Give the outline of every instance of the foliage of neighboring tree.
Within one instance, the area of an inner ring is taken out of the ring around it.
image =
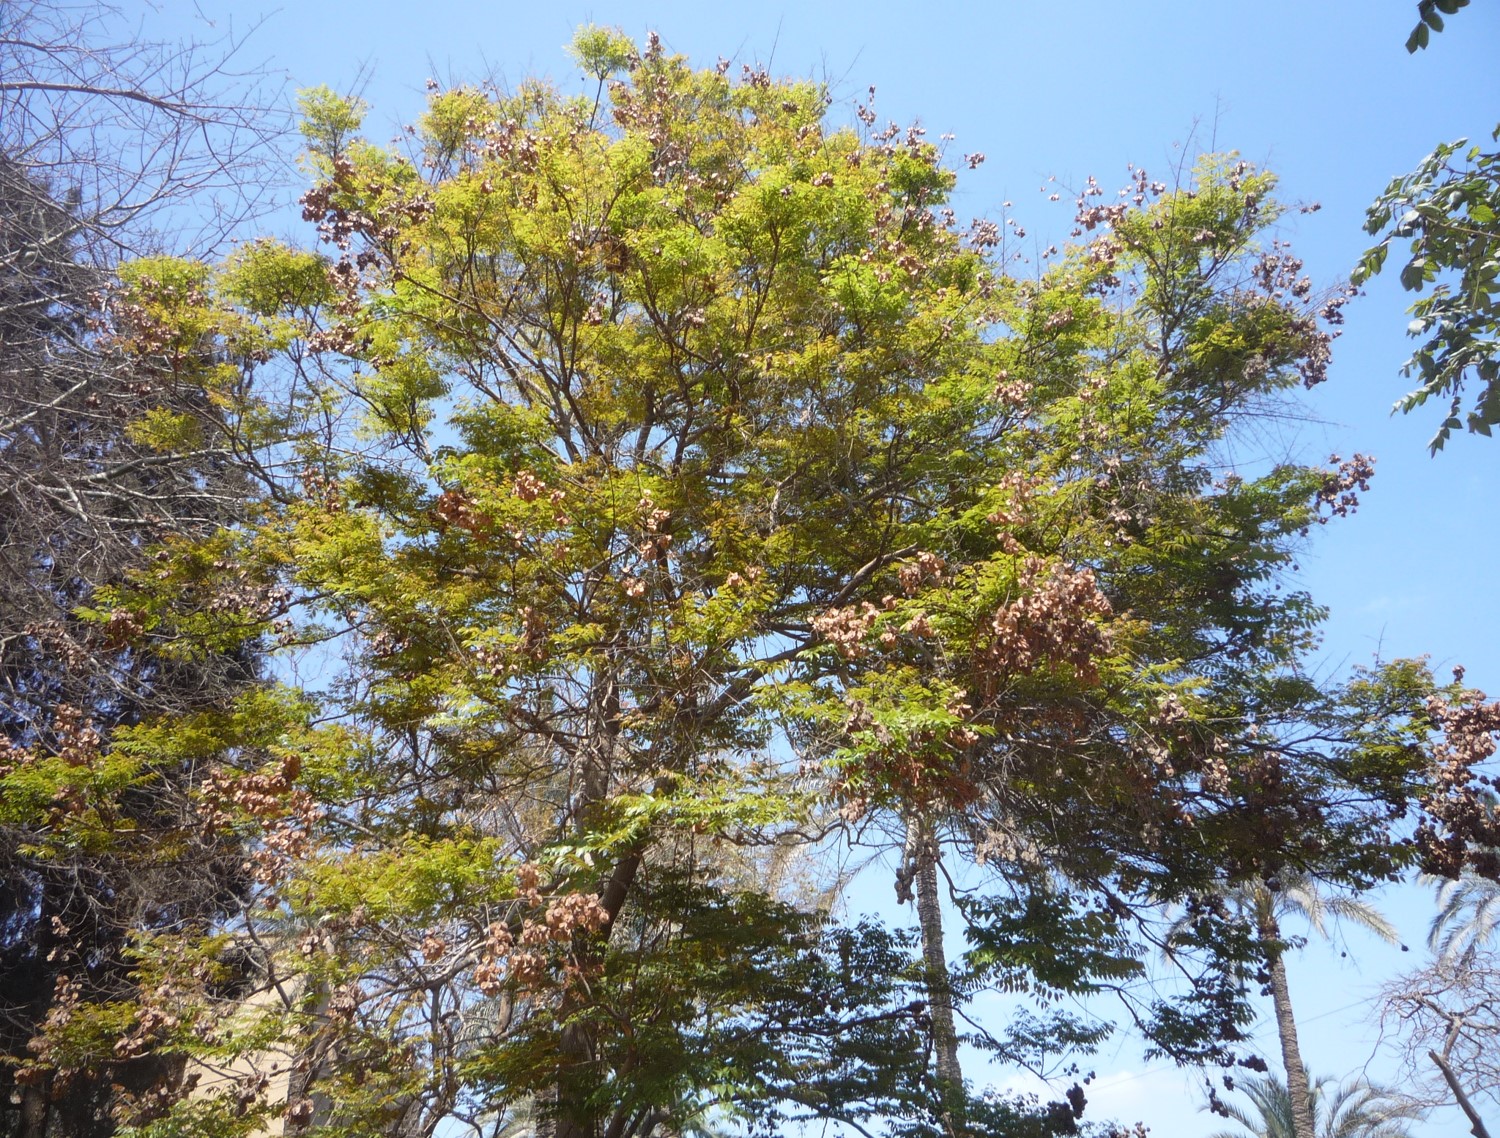
[[[1354,1078],[1334,1088],[1332,1079],[1325,1077],[1314,1080],[1304,1071],[1303,1083],[1307,1086],[1308,1112],[1315,1118],[1317,1138],[1410,1138],[1412,1127],[1425,1115],[1421,1106],[1408,1098]],[[1249,1108],[1235,1101],[1228,1106],[1229,1116],[1244,1129],[1218,1131],[1210,1138],[1246,1138],[1246,1132],[1255,1138],[1293,1138],[1297,1133],[1292,1095],[1285,1081],[1269,1077],[1250,1077],[1240,1082],[1238,1088],[1250,1101]]]
[[[1429,446],[1434,453],[1443,447],[1453,430],[1462,428],[1488,436],[1500,419],[1500,236],[1500,152],[1460,140],[1440,145],[1410,173],[1394,179],[1368,211],[1365,231],[1382,239],[1366,253],[1353,278],[1358,285],[1381,271],[1395,242],[1406,243],[1399,280],[1406,290],[1427,294],[1411,306],[1410,335],[1424,341],[1403,367],[1403,375],[1417,378],[1418,386],[1395,407],[1407,413],[1435,397],[1449,401],[1446,413]],[[1466,384],[1478,389],[1465,412],[1463,396]]]
[[[268,497],[252,524],[177,543],[103,594],[94,619],[192,659],[273,635],[331,677],[317,694],[252,689],[215,710],[145,723],[106,753],[198,773],[190,800],[201,833],[249,845],[251,886],[236,920],[141,936],[136,1004],[58,1010],[37,1064],[84,1064],[134,1040],[209,1072],[198,1093],[135,1115],[143,1135],[251,1135],[272,1119],[291,1132],[374,1135],[501,1134],[528,1118],[560,1138],[654,1138],[732,1121],[761,1134],[815,1120],[904,1135],[1071,1133],[1085,1110],[1081,1086],[1051,1104],[973,1094],[954,1067],[945,1012],[985,987],[1033,996],[1040,1012],[969,1037],[1015,1065],[1096,1047],[1110,1025],[1056,1013],[1059,996],[1116,993],[1155,1054],[1226,1065],[1243,1060],[1249,989],[1266,957],[1257,927],[1213,905],[1223,888],[1300,871],[1354,892],[1394,876],[1419,853],[1433,866],[1467,861],[1480,698],[1402,662],[1322,685],[1305,668],[1322,609],[1283,582],[1306,531],[1355,507],[1370,461],[1230,470],[1223,442],[1292,389],[1322,380],[1340,301],[1315,302],[1300,262],[1274,237],[1274,178],[1234,158],[1206,158],[1189,184],[1168,187],[1139,170],[1118,199],[1091,181],[1076,202],[1081,242],[1031,280],[1006,276],[1001,225],[960,226],[948,202],[956,177],[918,126],[831,123],[826,90],[747,67],[736,77],[588,28],[574,48],[597,93],[571,98],[542,83],[435,91],[404,152],[360,137],[360,107],[320,90],[305,99],[314,185],[302,204],[329,247],[330,261],[257,242],[215,268],[161,261],[135,277],[132,352],[286,366],[304,398],[273,425],[302,462],[296,494]],[[970,949],[946,979],[931,938],[835,921],[779,872],[792,860],[890,834],[903,845],[902,887],[918,886],[943,852],[982,863],[985,883],[960,908]],[[1172,904],[1202,910],[1173,955],[1176,988],[1143,985]],[[266,978],[260,1013],[237,998],[225,957],[254,948]],[[1399,841],[1392,825],[1421,804],[1418,842]],[[1439,728],[1444,770],[1427,772]]]
[[[1368,209],[1365,230],[1381,241],[1367,251],[1351,277],[1356,287],[1382,271],[1394,240],[1409,241],[1399,278],[1404,290],[1431,293],[1412,304],[1408,334],[1424,341],[1403,366],[1401,373],[1419,384],[1394,407],[1406,414],[1435,397],[1449,400],[1447,410],[1429,445],[1432,454],[1442,449],[1454,430],[1462,428],[1488,437],[1500,419],[1500,209],[1500,154],[1461,139],[1441,144],[1410,173],[1396,177]],[[1444,30],[1444,18],[1467,6],[1469,0],[1419,0],[1419,21],[1406,42],[1408,53],[1427,48],[1431,32]],[[1468,412],[1462,407],[1465,384],[1479,387]],[[1491,137],[1500,139],[1500,126]]]
[[[1443,31],[1445,26],[1444,15],[1452,15],[1468,5],[1469,0],[1418,0],[1418,22],[1414,27],[1406,42],[1406,48],[1409,54],[1428,47],[1431,33]]]

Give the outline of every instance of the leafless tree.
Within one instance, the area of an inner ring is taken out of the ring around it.
[[[290,125],[279,88],[265,68],[246,60],[246,36],[231,33],[208,41],[166,42],[154,40],[120,8],[88,0],[4,0],[0,5],[0,143],[7,158],[45,193],[69,202],[89,253],[95,257],[159,247],[168,215],[174,253],[202,252],[218,244],[249,217],[270,206],[285,183],[286,164],[276,143]]]
[[[1489,952],[1476,952],[1464,963],[1441,960],[1389,983],[1381,992],[1381,1038],[1398,1046],[1405,1062],[1406,1085],[1430,1105],[1457,1103],[1469,1120],[1474,1138],[1490,1138],[1479,1108],[1500,1106],[1500,958]]]

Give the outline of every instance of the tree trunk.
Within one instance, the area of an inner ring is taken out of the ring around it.
[[[1302,1059],[1281,947],[1267,948],[1267,960],[1274,1011],[1287,1081],[1295,1138],[1316,1138],[1311,1091],[1307,1070]],[[1259,915],[1260,937],[1269,944],[1280,940],[1279,929],[1272,913],[1263,913]]]
[[[945,1103],[944,1118],[951,1133],[955,1131],[949,1103],[963,1090],[963,1078],[959,1059],[953,996],[949,981],[943,936],[937,864],[938,850],[929,819],[914,814],[909,821],[906,845],[909,864],[914,873],[915,899],[921,935],[932,1039],[939,1092]]]
[[[552,1138],[598,1138],[598,1120],[588,1108],[586,1100],[586,1076],[591,1054],[586,1035],[581,1025],[571,1024],[562,1029],[559,1047],[562,1063],[559,1069],[555,1100],[551,1105],[555,1113],[551,1121]]]
[[[49,1112],[46,1089],[43,1085],[32,1084],[25,1087],[22,1092],[20,1129],[17,1133],[17,1138],[45,1138]]]
[[[331,1037],[318,1030],[313,1033],[300,1050],[287,1081],[286,1100],[288,1111],[284,1125],[284,1134],[298,1135],[328,1123],[332,1116],[334,1103],[323,1080],[338,1067],[340,1050],[336,1036]],[[314,980],[313,985],[313,1014],[315,1021],[326,1020],[331,993],[326,980]],[[298,988],[299,999],[304,991],[299,981]]]
[[[572,986],[565,989],[559,1010],[559,1018],[562,1023],[559,1042],[560,1060],[551,1128],[552,1138],[600,1138],[601,1128],[597,1110],[586,1101],[592,1080],[593,1047],[586,1024],[570,1021],[579,1009]],[[576,963],[584,971],[601,964],[609,937],[632,888],[641,865],[643,850],[639,845],[621,858],[600,890],[600,904],[609,917],[608,922],[600,932],[580,935],[574,949]]]
[[[1429,1050],[1429,1056],[1437,1066],[1454,1094],[1459,1105],[1471,1123],[1471,1133],[1477,1138],[1490,1138],[1488,1130],[1464,1090],[1451,1066],[1444,1057],[1434,1050]]]

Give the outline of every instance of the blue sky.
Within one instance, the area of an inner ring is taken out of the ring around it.
[[[279,10],[262,0],[165,0],[160,12],[145,17],[146,34],[252,32],[243,58],[289,74],[291,85],[356,90],[372,105],[367,132],[385,139],[420,109],[425,82],[548,75],[565,88],[580,84],[562,48],[580,22],[617,25],[638,38],[654,28],[668,47],[708,66],[719,56],[770,63],[773,73],[824,78],[845,107],[875,84],[880,115],[955,135],[951,155],[982,150],[989,160],[959,180],[959,216],[1012,216],[1044,245],[1067,235],[1070,203],[1048,204],[1049,177],[1076,187],[1091,173],[1108,187],[1122,180],[1131,161],[1161,177],[1202,149],[1231,149],[1280,173],[1282,197],[1323,208],[1289,217],[1288,231],[1314,280],[1328,286],[1345,277],[1366,244],[1362,211],[1390,177],[1413,167],[1440,139],[1487,138],[1500,118],[1500,4],[1477,0],[1415,57],[1402,47],[1417,12],[1414,0],[1182,0],[956,3],[951,0],[726,4],[676,1],[515,3],[510,0],[303,0]],[[1500,691],[1500,629],[1492,573],[1500,520],[1495,488],[1500,441],[1458,437],[1437,460],[1425,452],[1436,415],[1390,418],[1388,408],[1407,387],[1397,371],[1408,353],[1404,296],[1392,276],[1350,306],[1329,382],[1304,398],[1305,423],[1270,424],[1241,444],[1246,461],[1294,452],[1317,458],[1361,451],[1379,458],[1376,480],[1358,514],[1318,530],[1301,560],[1301,583],[1332,609],[1324,648],[1328,669],[1385,657],[1428,654],[1440,665],[1465,664],[1471,684]],[[1292,979],[1313,1070],[1344,1077],[1370,1061],[1375,1036],[1363,998],[1380,977],[1418,961],[1431,900],[1409,889],[1386,901],[1412,951],[1407,956],[1350,932],[1348,947],[1311,948],[1293,963]],[[1148,1123],[1157,1138],[1188,1138],[1216,1130],[1188,1076],[1143,1067],[1129,1045],[1100,1057],[1094,1110]],[[1464,1128],[1456,1113],[1431,1119],[1424,1134],[1451,1133]],[[306,241],[290,213],[285,234]]]

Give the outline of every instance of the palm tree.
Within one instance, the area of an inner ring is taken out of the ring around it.
[[[1424,1117],[1421,1107],[1409,1099],[1356,1078],[1332,1089],[1332,1079],[1324,1076],[1314,1081],[1304,1068],[1302,1077],[1309,1086],[1306,1108],[1315,1120],[1315,1138],[1411,1138],[1411,1124]],[[1224,1130],[1215,1133],[1208,1138],[1247,1138],[1246,1132],[1255,1138],[1294,1138],[1296,1132],[1292,1095],[1286,1082],[1271,1076],[1246,1078],[1239,1085],[1252,1104],[1249,1108],[1236,1103],[1224,1104],[1230,1118],[1243,1127],[1244,1131]]]
[[[1286,1106],[1291,1125],[1282,1138],[1318,1138],[1312,1105],[1315,1087],[1310,1086],[1302,1058],[1284,961],[1286,945],[1281,930],[1283,919],[1291,915],[1306,921],[1314,933],[1327,938],[1329,919],[1353,922],[1393,944],[1397,937],[1390,923],[1373,907],[1348,894],[1326,896],[1316,878],[1304,871],[1288,871],[1275,880],[1257,878],[1225,891],[1222,898],[1253,923],[1264,948],[1268,980],[1289,1093]]]
[[[1465,869],[1458,878],[1446,878],[1423,874],[1422,881],[1438,887],[1437,903],[1439,910],[1429,930],[1428,946],[1443,967],[1467,967],[1472,961],[1475,953],[1493,939],[1500,925],[1500,883],[1478,875],[1471,869]],[[1484,792],[1484,803],[1490,811],[1500,813],[1500,799],[1492,792]],[[1486,849],[1492,857],[1500,857],[1500,850]]]
[[[1442,964],[1464,966],[1471,961],[1475,953],[1493,938],[1500,924],[1500,883],[1466,871],[1457,879],[1435,879],[1438,885],[1438,913],[1434,918],[1428,936],[1428,946]]]

